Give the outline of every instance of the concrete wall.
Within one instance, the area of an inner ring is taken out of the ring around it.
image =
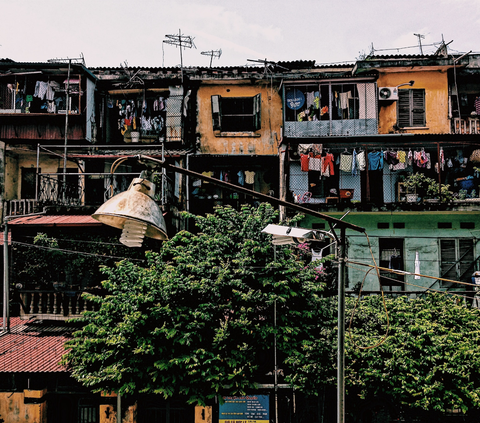
[[[9,392],[0,392],[0,421],[4,421],[4,423],[45,423],[47,420],[46,416],[47,410],[47,403],[44,401],[46,390],[35,391],[31,390],[26,390],[23,392],[17,392],[13,393]],[[24,404],[26,399],[28,403]]]
[[[411,72],[405,70],[405,68],[395,68],[395,71],[387,71],[380,73],[377,83],[378,87],[394,87],[400,84],[415,80],[413,89],[425,88],[426,128],[408,129],[407,133],[450,133],[450,122],[448,118],[448,83],[446,70],[423,70],[415,69]],[[379,101],[379,134],[386,134],[394,132],[393,126],[397,124],[397,101]],[[411,88],[408,86],[398,88],[399,90]]]
[[[197,95],[197,110],[198,116],[196,132],[200,138],[200,152],[204,154],[225,154],[240,155],[244,154],[269,155],[276,155],[278,151],[277,144],[281,137],[282,115],[282,102],[276,86],[251,84],[249,81],[249,85],[220,81],[210,84],[203,84],[199,89]],[[252,97],[261,93],[261,128],[254,138],[250,135],[226,136],[216,136],[213,131],[212,118],[211,95],[218,95],[225,97]]]

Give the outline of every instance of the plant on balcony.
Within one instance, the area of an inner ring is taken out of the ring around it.
[[[453,193],[449,189],[451,185],[445,184],[440,184],[432,178],[428,177],[424,173],[418,173],[410,174],[405,180],[405,188],[409,191],[413,191],[417,193],[417,195],[423,199],[438,199],[444,202],[450,202],[453,198]]]

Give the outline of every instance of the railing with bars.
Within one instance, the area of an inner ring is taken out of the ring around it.
[[[302,151],[308,144],[301,144],[302,153],[290,154],[290,160],[287,167],[288,177],[288,188],[293,202],[309,205],[325,205],[341,203],[354,204],[373,204],[377,205],[407,203],[432,203],[447,200],[464,200],[471,203],[479,202],[480,164],[472,160],[472,147],[464,148],[449,146],[440,147],[436,145],[427,146],[369,147],[344,147],[310,144],[314,147],[323,149],[321,153],[315,152],[306,158],[310,153]],[[439,186],[439,181],[448,192],[448,196],[442,198],[441,190],[436,196],[431,192],[423,193],[409,187],[406,183],[410,175],[421,173]]]
[[[82,291],[66,291],[44,290],[19,290],[21,306],[20,313],[21,318],[28,318],[35,316],[40,319],[65,320],[69,318],[80,317],[82,312],[93,309],[93,305],[85,300],[81,297]]]

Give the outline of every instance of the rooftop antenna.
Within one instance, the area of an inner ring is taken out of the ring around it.
[[[70,64],[74,63],[84,65],[85,67],[85,61],[83,53],[80,53],[80,57],[76,58],[60,58],[50,59],[46,61],[49,63],[66,63]]]
[[[418,37],[418,39],[421,55],[423,55],[423,50],[421,40],[425,38],[426,37],[422,34],[420,34],[414,33],[413,35],[417,37]]]
[[[72,63],[81,64],[85,67],[85,63],[83,53],[81,53],[79,58],[53,59],[48,60],[47,62],[52,63],[67,63],[68,65],[65,94],[66,94],[65,127],[64,143],[63,172],[63,201],[66,201],[66,178],[67,156],[68,134],[68,119],[70,112],[70,83],[71,67]]]
[[[252,59],[247,59],[247,61],[251,62],[260,63],[264,65],[264,70],[265,76],[268,72],[272,73],[271,69],[275,67],[278,67],[284,70],[288,70],[288,68],[283,67],[279,65],[278,64],[277,62],[269,61],[266,59],[263,60],[261,59],[256,60]]]
[[[222,51],[221,49],[218,50],[204,51],[200,54],[210,56],[210,69],[212,66],[212,61],[214,57],[219,58],[221,57]]]
[[[182,48],[196,48],[195,44],[193,43],[194,37],[182,35],[180,28],[178,35],[165,35],[166,39],[162,41],[164,43],[180,47],[181,74],[182,82],[183,84],[183,61]]]

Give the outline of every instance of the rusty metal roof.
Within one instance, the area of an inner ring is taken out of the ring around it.
[[[102,224],[93,218],[89,215],[35,215],[29,216],[20,217],[16,219],[12,219],[9,223],[9,225],[30,225],[53,226],[78,226],[82,225],[91,226],[101,226]]]
[[[69,339],[71,334],[78,327],[73,327],[64,322],[45,323],[41,321],[29,320],[21,320],[19,317],[10,319],[10,325],[11,329],[10,333],[0,336],[0,372],[67,372],[67,369],[59,364],[62,355],[66,353],[64,346],[65,342]]]

